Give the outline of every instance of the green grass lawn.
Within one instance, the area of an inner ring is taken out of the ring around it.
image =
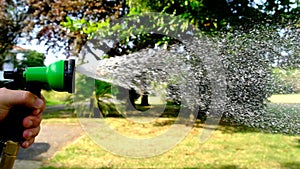
[[[131,158],[119,156],[106,151],[96,144],[88,135],[84,135],[77,140],[60,151],[49,161],[45,161],[43,169],[73,169],[112,168],[188,168],[219,169],[267,169],[271,168],[280,169],[299,169],[300,163],[300,135],[294,136],[290,135],[266,133],[255,129],[242,126],[237,126],[225,124],[220,125],[207,142],[200,144],[199,137],[203,129],[203,123],[197,121],[192,129],[182,142],[181,142],[172,149],[160,155],[147,158]],[[155,136],[167,130],[173,122],[175,118],[160,118],[149,123],[137,123],[121,118],[105,118],[106,122],[110,124],[114,129],[123,135],[146,138]],[[288,111],[293,113],[295,117],[299,117],[300,109],[300,93],[293,95],[275,95],[270,98],[269,109],[270,112],[276,112]],[[45,119],[43,123],[58,123],[77,122],[68,118],[59,120],[53,119]],[[92,124],[96,120],[90,119]],[[102,132],[98,128],[97,132]]]
[[[248,168],[250,169],[255,168],[259,169],[270,168],[298,168],[300,165],[299,157],[300,151],[300,136],[290,136],[278,134],[271,134],[259,132],[257,130],[239,126],[220,125],[211,138],[203,144],[199,144],[199,136],[203,128],[203,124],[198,122],[184,140],[171,150],[163,154],[148,158],[129,158],[111,154],[95,144],[89,136],[85,135],[66,147],[55,155],[42,169],[67,168],[84,168],[88,169],[95,168],[183,168],[217,168],[215,169]],[[133,123],[121,118],[108,118],[107,121],[120,133],[125,135],[142,137],[153,136],[153,134],[167,129],[170,125],[169,121],[174,119],[167,118],[160,119],[159,123],[164,125],[156,125],[157,122],[144,125]]]

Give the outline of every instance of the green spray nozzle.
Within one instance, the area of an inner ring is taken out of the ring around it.
[[[61,60],[51,64],[49,66],[35,67],[28,67],[24,69],[20,70],[20,69],[13,71],[5,71],[4,74],[4,78],[7,79],[14,79],[14,84],[18,86],[13,88],[26,88],[26,84],[48,84],[51,89],[58,91],[66,91],[70,93],[74,93],[74,88],[73,86],[74,82],[74,78],[75,60],[71,59],[69,60]]]

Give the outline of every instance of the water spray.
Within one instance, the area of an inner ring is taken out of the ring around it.
[[[15,90],[26,90],[31,92],[41,98],[41,89],[46,85],[51,89],[56,91],[72,93],[74,92],[74,80],[75,60],[72,59],[68,60],[61,60],[47,66],[37,67],[29,67],[20,69],[16,69],[13,71],[4,71],[4,79],[10,79],[10,81],[4,85],[4,87]],[[0,169],[9,169],[13,168],[14,162],[16,158],[20,144],[24,140],[22,134],[24,130],[22,123],[23,119],[31,113],[31,110],[23,107],[13,107],[10,111],[7,118],[3,120],[0,125],[0,147],[1,151],[3,150],[0,166]]]

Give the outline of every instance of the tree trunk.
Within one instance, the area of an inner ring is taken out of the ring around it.
[[[146,91],[142,96],[141,102],[141,106],[150,106],[148,97],[148,93]]]
[[[127,106],[126,110],[135,110],[136,108],[135,101],[137,97],[137,94],[135,90],[133,89],[131,89],[127,92],[129,92],[129,98],[127,98]]]

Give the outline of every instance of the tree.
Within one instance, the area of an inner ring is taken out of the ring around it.
[[[242,28],[246,30],[253,28],[257,25],[281,25],[286,26],[286,24],[295,24],[299,20],[298,15],[300,11],[299,5],[300,5],[298,1],[286,0],[270,0],[256,4],[254,0],[217,0],[213,1],[209,0],[197,1],[199,0],[189,0],[191,1],[183,0],[131,0],[129,3],[130,8],[135,12],[153,11],[160,12],[165,12],[170,14],[174,14],[188,20],[193,24],[197,26],[200,30],[211,33],[216,31],[238,29]]]
[[[298,15],[300,8],[299,1],[295,2],[288,0],[284,0],[278,1],[274,0],[265,2],[257,5],[253,0],[235,1],[237,0],[229,1],[224,0],[212,1],[206,0],[202,1],[192,0],[193,1],[179,0],[167,0],[159,1],[155,0],[151,1],[147,0],[143,1],[139,0],[128,0],[129,12],[130,16],[144,12],[160,12],[181,17],[190,23],[182,23],[174,24],[174,21],[170,20],[163,23],[156,24],[151,21],[157,21],[157,18],[153,17],[145,18],[139,18],[149,21],[148,26],[151,25],[149,29],[156,30],[163,25],[173,25],[176,29],[180,28],[182,34],[187,29],[183,26],[190,24],[194,25],[204,34],[214,35],[231,32],[238,30],[246,32],[255,29],[273,29],[275,32],[278,29],[289,29],[295,27],[299,20]],[[161,34],[149,33],[139,33],[146,29],[129,24],[133,21],[124,19],[122,22],[127,22],[132,29],[122,29],[121,24],[114,24],[114,20],[110,20],[107,22],[96,23],[83,20],[74,20],[70,18],[69,22],[64,22],[64,25],[70,30],[80,30],[85,34],[91,37],[95,32],[100,31],[104,38],[109,38],[108,34],[121,37],[118,41],[114,42],[114,48],[108,47],[104,42],[102,49],[106,52],[109,57],[118,56],[131,53],[148,47],[152,48],[158,44],[171,45],[179,42],[175,39]],[[292,59],[286,58],[286,62]],[[165,31],[168,31],[173,28],[170,28]],[[138,17],[134,17],[134,19],[138,19]],[[286,31],[287,35],[290,31]],[[124,33],[127,37],[123,37]],[[269,60],[277,60],[275,58]],[[131,34],[132,36],[127,36]]]
[[[79,0],[75,0],[71,1],[67,0],[61,0],[57,1],[47,0],[41,1],[37,0],[33,0],[27,3],[28,8],[26,22],[28,26],[26,27],[26,31],[28,34],[38,28],[40,28],[35,37],[30,38],[36,38],[41,41],[45,41],[45,44],[50,48],[58,50],[65,50],[67,55],[77,55],[81,48],[85,43],[87,39],[87,34],[82,33],[82,29],[74,29],[70,31],[65,29],[60,23],[66,22],[69,18],[90,22],[89,21],[99,22],[111,18],[118,18],[126,13],[126,7],[125,0],[96,0],[98,1],[90,0],[83,1]]]
[[[44,63],[45,58],[43,53],[40,53],[36,51],[32,50],[27,50],[23,52],[23,59],[19,61],[18,67],[32,67],[41,66],[45,66]]]
[[[0,54],[1,58],[0,58],[2,61],[5,57],[5,52],[12,49],[13,45],[15,45],[18,37],[20,36],[24,27],[23,21],[25,17],[25,12],[24,8],[19,8],[21,3],[20,1],[6,0],[1,0],[0,3]]]

